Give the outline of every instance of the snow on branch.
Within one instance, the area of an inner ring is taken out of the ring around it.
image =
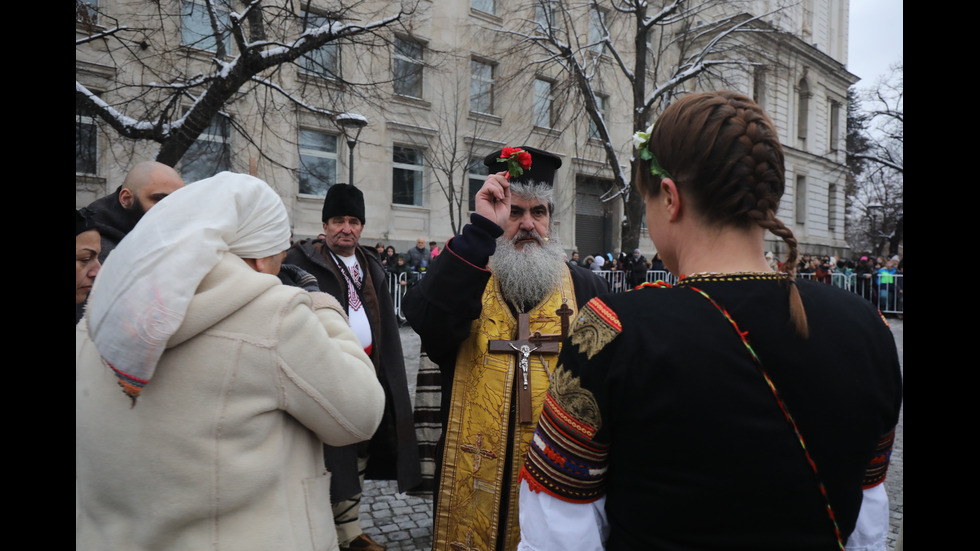
[[[166,126],[138,120],[128,116],[112,107],[76,80],[76,101],[80,98],[85,103],[104,114],[103,118],[116,130],[124,136],[137,138],[148,137],[158,131],[165,133],[170,130]]]
[[[76,46],[107,38],[114,35],[119,32],[129,30],[129,27],[125,26],[119,26],[86,36],[76,40]]]

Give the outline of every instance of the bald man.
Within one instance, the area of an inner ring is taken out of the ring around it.
[[[168,195],[185,185],[180,175],[170,166],[154,161],[143,161],[134,166],[127,175],[123,183],[114,193],[93,202],[86,209],[101,237],[101,252],[98,259],[102,262],[121,240],[130,232],[146,211]]]

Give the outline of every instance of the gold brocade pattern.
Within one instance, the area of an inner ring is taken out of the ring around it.
[[[602,423],[601,416],[597,402],[591,392],[581,387],[580,379],[569,372],[560,364],[555,371],[549,392],[560,407],[575,419],[592,427],[593,433],[601,428]]]
[[[504,551],[515,551],[520,539],[518,508],[518,475],[527,453],[549,384],[549,375],[557,361],[557,354],[531,353],[529,374],[532,410],[532,423],[519,423],[517,413],[513,406],[517,362],[514,353],[490,354],[488,348],[490,340],[514,340],[518,331],[518,324],[502,296],[496,279],[492,276],[483,295],[481,316],[472,324],[470,337],[462,343],[457,356],[449,418],[446,435],[433,542],[433,551],[460,549],[495,551],[498,536],[504,538]],[[566,267],[559,289],[528,313],[531,334],[554,335],[561,333],[561,320],[556,313],[565,298],[574,315],[577,308],[570,273]],[[500,521],[503,488],[509,489],[506,505],[507,518]],[[508,460],[510,464],[509,480],[503,480]]]
[[[608,344],[618,336],[622,329],[618,319],[613,312],[606,307],[599,299],[593,299],[583,307],[570,329],[569,343],[578,347],[579,352],[586,355],[590,360]]]

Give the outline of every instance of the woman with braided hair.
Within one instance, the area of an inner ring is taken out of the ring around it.
[[[902,382],[894,339],[880,314],[865,300],[837,288],[794,278],[799,253],[793,232],[776,217],[785,182],[784,155],[770,118],[749,98],[733,91],[686,95],[667,108],[651,130],[637,133],[637,186],[646,198],[648,231],[667,269],[681,278],[675,286],[647,283],[633,291],[593,299],[577,315],[559,360],[521,478],[521,549],[732,549],[777,550],[884,549],[889,515],[883,482],[902,397]],[[765,258],[764,236],[770,231],[787,243],[787,273],[773,272]]]

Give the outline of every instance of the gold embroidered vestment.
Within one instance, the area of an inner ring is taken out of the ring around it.
[[[519,423],[514,386],[523,384],[518,355],[510,353],[489,353],[489,341],[516,339],[518,323],[501,294],[496,278],[492,276],[483,295],[481,316],[472,324],[470,337],[462,343],[458,352],[452,390],[452,399],[446,436],[434,532],[433,550],[495,551],[497,538],[504,538],[503,550],[515,551],[520,538],[518,510],[518,475],[527,453],[549,384],[549,375],[557,365],[557,353],[531,352],[529,359],[529,376],[532,418],[530,423]],[[565,267],[559,288],[529,312],[530,334],[557,335],[561,333],[561,320],[556,312],[566,303],[574,316],[577,310],[570,273]],[[502,506],[506,511],[506,519],[501,519]]]

